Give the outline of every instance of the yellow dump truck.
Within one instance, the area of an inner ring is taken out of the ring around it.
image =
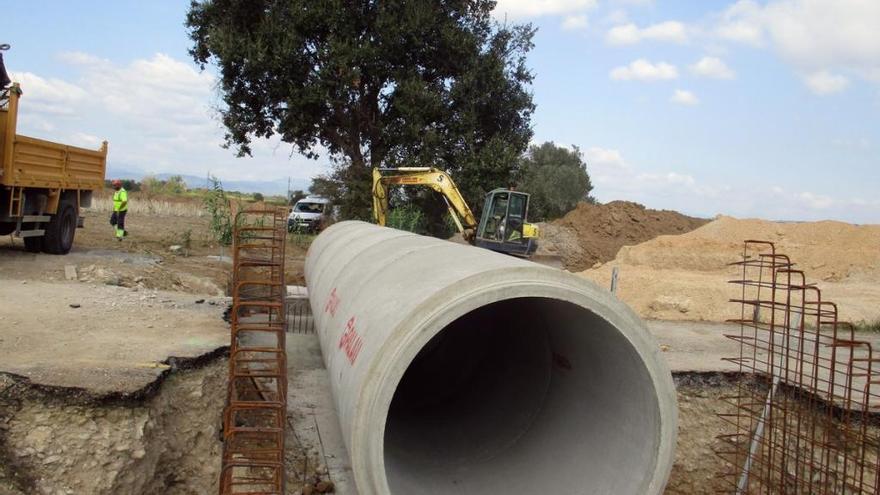
[[[0,91],[0,235],[12,234],[23,239],[27,251],[66,254],[71,249],[76,229],[83,225],[80,208],[91,206],[92,193],[103,188],[106,168],[107,141],[96,151],[16,134],[17,114],[22,91],[18,84],[13,84]]]

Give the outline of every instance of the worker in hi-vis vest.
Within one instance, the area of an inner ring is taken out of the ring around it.
[[[111,182],[115,192],[113,196],[113,212],[110,219],[110,223],[115,227],[115,233],[118,241],[122,241],[127,234],[125,230],[125,219],[128,208],[128,202],[127,191],[123,188],[121,180],[116,179]]]

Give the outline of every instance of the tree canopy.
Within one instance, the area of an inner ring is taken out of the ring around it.
[[[469,202],[479,203],[483,194],[509,180],[511,169],[531,138],[530,118],[534,108],[529,87],[533,77],[525,62],[535,32],[531,25],[498,25],[491,16],[494,0],[326,0],[204,0],[192,2],[186,22],[193,45],[189,53],[202,67],[213,62],[219,68],[219,87],[223,103],[220,113],[226,129],[226,144],[242,154],[249,154],[252,139],[277,136],[307,156],[330,155],[338,165],[327,179],[337,181],[344,215],[366,216],[370,205],[370,166],[433,165],[451,171]]]
[[[546,142],[538,146],[534,145],[530,147],[527,154],[523,157],[519,173],[521,177],[519,189],[531,194],[529,214],[531,220],[538,221],[558,218],[575,208],[578,202],[585,201],[593,202],[590,192],[593,188],[580,150],[575,146],[571,149],[558,146],[551,142]]]

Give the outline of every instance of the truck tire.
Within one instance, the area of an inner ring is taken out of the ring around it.
[[[0,236],[11,234],[15,231],[16,224],[12,222],[0,222]]]
[[[75,204],[67,200],[62,200],[59,205],[57,212],[46,226],[45,235],[43,239],[43,251],[50,254],[62,255],[68,253],[72,246],[77,224],[77,214]]]

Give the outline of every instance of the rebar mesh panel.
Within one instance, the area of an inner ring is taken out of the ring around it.
[[[880,488],[878,457],[880,442],[877,415],[880,400],[875,391],[880,379],[870,343],[858,340],[852,325],[838,320],[837,305],[822,299],[822,293],[816,286],[808,283],[805,276],[786,255],[777,252],[773,242],[745,240],[741,261],[732,264],[741,274],[730,282],[740,288],[740,296],[732,300],[740,308],[739,332],[726,336],[739,343],[739,354],[727,359],[737,365],[740,371],[736,394],[724,398],[732,411],[719,414],[727,426],[727,431],[719,437],[718,455],[726,462],[723,474],[730,494],[876,494]]]

